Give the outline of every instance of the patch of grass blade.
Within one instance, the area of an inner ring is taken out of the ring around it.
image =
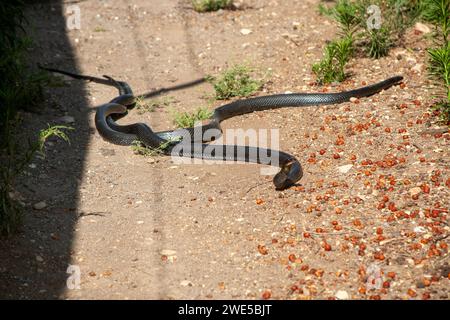
[[[159,99],[155,99],[148,102],[144,101],[142,98],[136,97],[136,106],[139,114],[142,114],[148,112],[153,112],[157,109],[171,106],[172,104],[176,102],[176,98],[169,96]]]
[[[194,126],[197,121],[201,121],[203,120],[210,119],[213,113],[212,111],[211,111],[207,108],[203,107],[199,107],[197,110],[192,113],[184,112],[172,111],[173,121],[174,124],[179,128],[189,128]]]
[[[247,97],[262,88],[263,82],[264,81],[255,79],[251,76],[255,69],[242,65],[235,65],[218,77],[209,77],[209,82],[213,84],[215,92],[215,99],[220,100],[228,99],[234,97]]]
[[[376,59],[387,55],[391,45],[391,41],[389,35],[389,30],[384,27],[379,28],[381,29],[377,29],[369,30],[368,33],[369,40],[368,43],[367,50],[369,57]]]
[[[435,39],[436,47],[427,49],[429,59],[428,66],[429,75],[435,80],[443,93],[440,98],[443,99],[431,108],[439,112],[441,120],[450,126],[450,43],[448,38],[450,27],[450,0],[424,0],[425,7],[423,14],[424,18],[434,24],[436,28]]]
[[[352,39],[349,37],[345,38],[339,39],[330,43],[325,47],[325,51],[323,59],[319,62],[314,64],[312,69],[316,76],[320,84],[329,83],[337,81],[340,82],[345,79],[345,64],[349,61],[352,51]]]
[[[222,9],[228,9],[232,8],[233,4],[233,0],[192,0],[192,4],[195,11],[200,12],[205,12],[216,11]]]
[[[150,148],[144,145],[139,141],[134,141],[131,147],[134,153],[140,155],[142,155],[146,157],[154,157],[164,155],[168,147],[169,147],[175,142],[179,141],[178,139],[174,139],[172,140],[168,140],[160,145],[158,148]]]
[[[450,0],[422,0],[423,5],[423,9],[422,16],[425,20],[430,22],[434,24],[438,30],[438,39],[443,43],[448,42],[448,37],[450,30]]]

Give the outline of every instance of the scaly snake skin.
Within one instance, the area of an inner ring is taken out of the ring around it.
[[[139,141],[149,148],[158,149],[167,155],[204,159],[209,160],[240,161],[279,166],[281,170],[275,175],[273,181],[277,190],[283,190],[293,185],[303,177],[302,168],[298,160],[293,156],[283,152],[256,147],[229,145],[212,145],[201,143],[211,141],[220,137],[222,132],[220,124],[223,120],[252,112],[285,107],[299,107],[347,102],[353,97],[358,98],[370,96],[401,82],[404,77],[396,76],[372,85],[348,91],[333,93],[304,93],[282,94],[258,97],[235,101],[215,109],[210,122],[202,127],[188,128],[171,131],[155,132],[147,125],[143,123],[137,123],[129,125],[119,125],[115,121],[127,114],[128,110],[134,108],[136,101],[131,88],[126,82],[115,80],[108,76],[104,79],[76,74],[56,69],[41,67],[46,70],[63,74],[78,79],[86,80],[116,87],[120,95],[110,102],[98,107],[95,117],[96,128],[105,140],[118,145],[132,145],[135,141]],[[204,134],[209,130],[214,130],[214,134],[205,138]],[[198,135],[197,130],[201,130]]]

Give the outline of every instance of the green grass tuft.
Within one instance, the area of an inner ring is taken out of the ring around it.
[[[134,141],[131,147],[134,153],[138,155],[141,155],[147,157],[154,157],[164,155],[167,148],[171,146],[174,142],[181,141],[177,139],[172,139],[174,140],[168,140],[160,145],[158,148],[150,148],[144,145],[139,141]]]
[[[438,40],[445,44],[448,40],[448,36],[450,31],[450,0],[422,0],[423,6],[423,11],[422,16],[425,20],[430,22],[434,24],[438,30]]]
[[[174,124],[179,128],[189,128],[194,126],[197,121],[200,121],[210,119],[213,113],[213,112],[208,109],[208,108],[201,107],[196,110],[196,111],[192,113],[184,112],[172,111],[173,121]]]
[[[319,62],[314,64],[312,69],[316,76],[318,81],[320,84],[329,83],[337,81],[340,82],[344,80],[346,76],[345,73],[345,65],[349,60],[352,53],[352,39],[349,37],[340,39],[334,41],[330,43],[325,47],[325,51],[323,59]]]
[[[215,99],[219,100],[223,100],[235,97],[247,97],[261,89],[264,81],[255,79],[252,76],[254,69],[244,65],[235,65],[224,72],[217,78],[210,76],[208,80],[213,84],[215,92]]]
[[[164,97],[160,99],[154,99],[148,102],[144,101],[142,98],[136,97],[136,106],[139,114],[142,114],[148,112],[153,112],[159,109],[170,106],[177,101],[174,97],[168,96],[169,97]]]
[[[233,7],[233,0],[192,0],[192,4],[195,11],[200,12],[205,12],[216,11],[222,9],[229,9]]]
[[[386,27],[382,27],[379,29],[368,30],[368,35],[369,39],[368,41],[368,45],[366,49],[369,57],[376,59],[387,55],[389,51],[390,46],[392,45],[391,40],[389,36],[389,31]]]
[[[429,59],[428,66],[429,75],[436,81],[440,90],[437,92],[441,101],[435,104],[432,108],[439,113],[441,120],[445,123],[450,125],[450,43],[448,38],[450,26],[450,0],[423,0],[426,7],[423,13],[424,18],[435,25],[436,31],[434,35],[435,39],[435,47],[427,50]]]

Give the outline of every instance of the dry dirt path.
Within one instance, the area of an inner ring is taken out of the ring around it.
[[[27,205],[26,223],[22,234],[2,245],[0,271],[2,297],[89,299],[260,299],[265,291],[275,299],[335,297],[363,298],[421,298],[424,293],[438,299],[448,299],[448,239],[438,240],[448,234],[449,166],[449,133],[436,137],[425,131],[439,129],[426,115],[429,87],[423,72],[411,71],[412,67],[425,62],[423,37],[409,32],[405,45],[406,49],[398,48],[388,57],[375,61],[360,57],[349,64],[352,80],[327,90],[347,89],[381,80],[395,74],[405,75],[406,88],[396,87],[355,104],[270,111],[240,117],[223,123],[225,128],[280,128],[280,149],[293,153],[303,163],[305,174],[299,186],[283,192],[275,192],[270,177],[261,176],[258,165],[175,165],[170,158],[149,159],[134,154],[130,148],[112,145],[102,140],[93,123],[95,107],[117,95],[113,88],[71,81],[69,87],[49,89],[47,93],[56,106],[37,118],[24,114],[30,128],[57,122],[63,114],[75,117],[71,147],[54,140],[46,159],[36,159],[37,168],[30,169],[20,190]],[[36,60],[54,66],[93,75],[106,74],[128,82],[138,94],[189,82],[220,71],[233,63],[245,61],[263,70],[270,70],[270,81],[261,94],[321,90],[312,86],[311,64],[320,57],[325,41],[333,38],[336,27],[316,12],[318,1],[246,1],[248,8],[200,15],[190,9],[189,1],[125,0],[77,2],[81,10],[81,30],[64,31],[57,28],[59,15],[67,9],[51,3],[38,6],[29,14],[37,32]],[[211,86],[205,83],[166,93],[176,99],[173,108],[188,111],[207,104],[204,95],[212,92]],[[151,113],[132,112],[124,122],[147,121],[156,131],[173,127],[168,109],[159,109]],[[370,269],[381,268],[380,278],[391,283],[390,287],[364,292]],[[66,289],[68,263],[81,269],[80,290]],[[377,207],[387,193],[398,211]],[[417,200],[410,195],[425,183],[431,186],[431,193],[420,192]],[[365,159],[395,163],[391,166],[366,165]],[[47,205],[43,210],[32,210],[32,204],[44,200]],[[428,238],[416,251],[409,246]],[[345,140],[343,145],[335,145],[339,135]],[[377,238],[382,228],[386,242]],[[251,34],[243,35],[241,29],[251,29]],[[434,277],[432,285],[420,283]],[[395,279],[388,278],[388,272],[395,272]],[[440,254],[427,256],[435,248]]]

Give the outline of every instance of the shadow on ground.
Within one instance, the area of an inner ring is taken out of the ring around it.
[[[18,182],[17,191],[22,195],[26,205],[23,229],[16,235],[0,242],[0,298],[51,299],[60,297],[66,289],[66,282],[69,275],[66,273],[70,260],[74,229],[77,219],[80,214],[77,210],[78,188],[82,174],[85,155],[90,133],[86,110],[87,96],[83,82],[74,82],[70,87],[50,88],[53,97],[36,113],[23,113],[23,131],[31,137],[48,124],[59,124],[61,118],[68,113],[75,118],[74,131],[70,132],[71,145],[53,139],[48,146],[45,159],[34,158],[32,165]],[[66,24],[63,4],[59,1],[48,1],[29,6],[26,13],[29,23],[27,29],[33,40],[33,50],[31,50],[31,60],[35,63],[51,63],[74,71],[78,70],[72,48],[66,35]],[[76,100],[68,102],[64,98],[68,90],[76,92]],[[47,206],[42,210],[33,210],[33,204],[44,200]],[[47,12],[45,17],[39,16],[39,12]]]
[[[89,96],[84,81],[74,80],[67,86],[46,88],[47,101],[40,110],[30,113],[23,112],[22,135],[33,138],[38,132],[49,124],[63,124],[65,116],[73,117],[75,121],[71,126],[75,129],[69,133],[70,145],[58,139],[51,139],[47,145],[45,158],[35,158],[25,174],[19,179],[16,188],[25,204],[23,229],[10,239],[0,241],[0,299],[53,299],[64,298],[68,283],[73,284],[74,274],[68,273],[70,264],[77,264],[71,259],[77,221],[80,217],[96,213],[82,212],[78,209],[79,195],[79,187],[82,179],[90,137],[95,133],[95,128],[89,127],[89,116],[96,108],[89,108]],[[71,44],[67,36],[67,32],[77,32],[76,30],[66,31],[66,8],[61,0],[45,1],[29,6],[26,15],[30,25],[26,28],[33,41],[33,48],[30,59],[33,65],[41,64],[76,73],[81,73]],[[179,90],[202,83],[206,79],[198,79],[193,81],[167,88],[163,88],[142,94],[142,98],[150,98],[171,91]],[[33,205],[42,201],[46,204],[45,208],[38,210],[33,209]]]

